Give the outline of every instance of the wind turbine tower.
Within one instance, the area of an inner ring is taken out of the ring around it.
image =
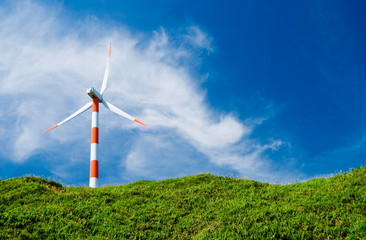
[[[43,132],[44,133],[53,129],[70,120],[84,112],[92,107],[91,141],[90,164],[90,172],[89,187],[94,188],[98,188],[99,178],[99,164],[98,159],[99,129],[98,131],[99,123],[99,103],[102,103],[105,107],[111,111],[128,119],[136,122],[145,126],[146,125],[108,102],[103,98],[103,94],[106,88],[108,80],[109,72],[109,68],[111,53],[111,42],[110,44],[109,53],[108,57],[107,64],[101,89],[100,93],[92,87],[87,89],[86,93],[92,98],[92,101],[86,104],[81,108],[71,115],[59,123],[54,126]]]

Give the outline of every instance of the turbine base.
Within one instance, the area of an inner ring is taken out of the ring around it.
[[[92,177],[91,179],[90,177],[89,186],[91,188],[98,188],[99,179],[94,177]]]

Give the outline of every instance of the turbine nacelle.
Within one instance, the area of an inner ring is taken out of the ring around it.
[[[103,98],[101,94],[96,90],[92,87],[90,88],[88,88],[86,92],[92,99],[97,98],[99,99],[99,102],[103,102]]]

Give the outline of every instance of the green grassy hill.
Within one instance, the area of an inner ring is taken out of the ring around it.
[[[14,238],[33,239],[53,238],[112,239],[259,239],[366,239],[366,168],[362,167],[327,179],[314,179],[307,182],[281,186],[252,181],[220,177],[205,174],[161,181],[140,181],[132,184],[94,189],[83,187],[63,187],[58,183],[35,177],[24,177],[0,181],[0,239]]]

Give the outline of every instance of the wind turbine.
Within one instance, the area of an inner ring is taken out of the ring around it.
[[[110,44],[109,53],[106,68],[102,85],[100,93],[92,87],[87,89],[86,93],[92,98],[92,101],[86,104],[74,113],[65,119],[54,126],[43,132],[44,133],[53,129],[65,123],[79,115],[92,107],[92,115],[91,138],[91,142],[90,165],[90,172],[89,187],[94,188],[98,187],[99,174],[98,159],[98,148],[99,140],[98,136],[99,114],[99,103],[102,103],[105,107],[111,111],[128,119],[136,122],[145,126],[146,125],[108,102],[103,98],[103,94],[106,88],[108,80],[109,72],[109,66],[111,54],[111,42]]]

